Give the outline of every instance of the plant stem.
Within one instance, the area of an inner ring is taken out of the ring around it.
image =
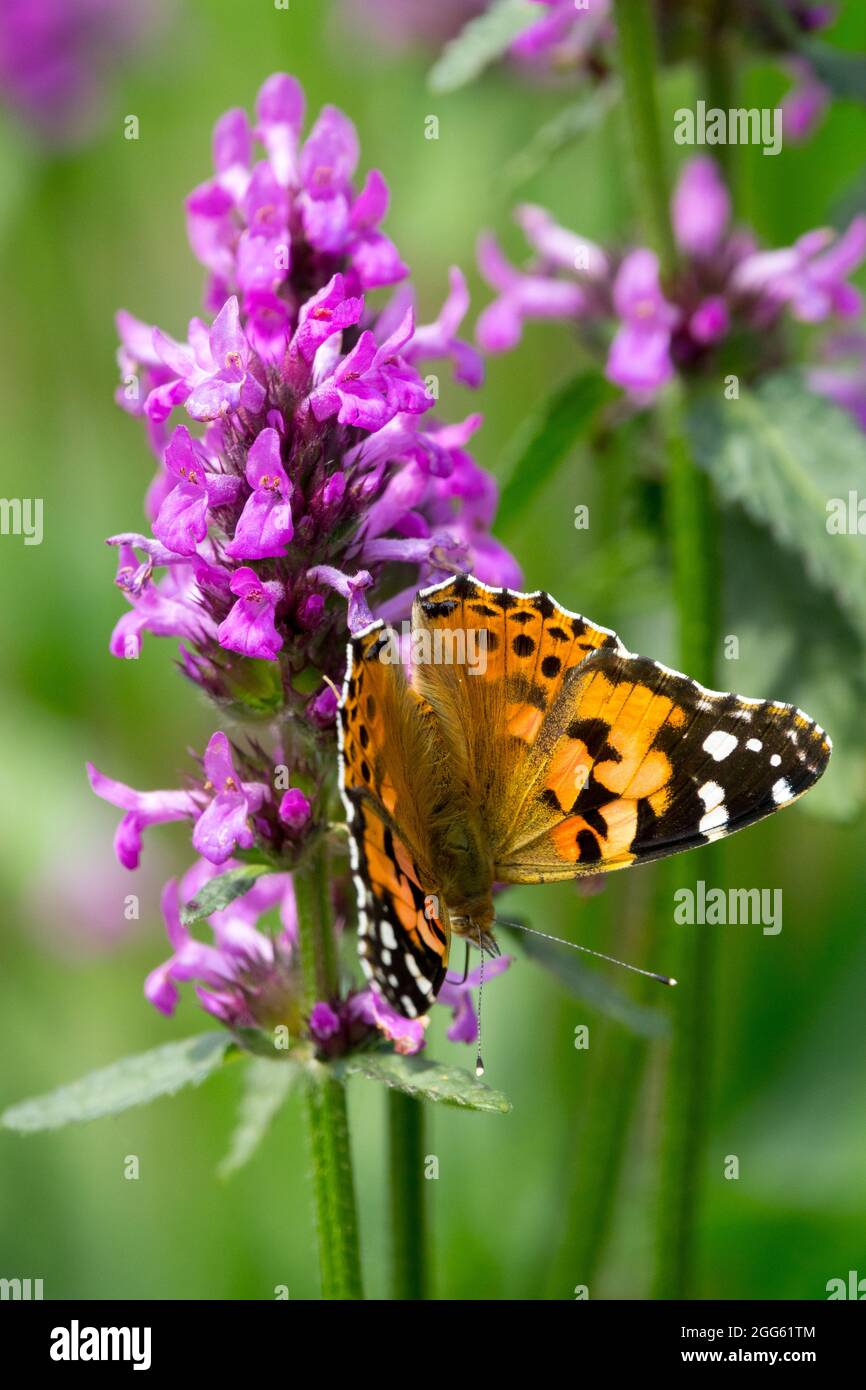
[[[320,1257],[322,1293],[325,1299],[363,1299],[357,1217],[344,1083],[322,1069],[309,1080],[306,1101]],[[294,875],[298,922],[299,944],[304,992],[304,1010],[307,1016],[317,1001],[333,999],[337,993],[337,959],[328,901],[328,867],[326,846],[321,842],[306,865]]]
[[[667,1298],[686,1297],[693,1292],[699,1195],[699,1176],[705,1141],[711,1062],[714,955],[711,933],[703,929],[680,937],[681,996],[677,1003],[668,1072],[661,1163],[656,1296]],[[718,568],[715,511],[709,479],[694,466],[686,433],[684,392],[677,383],[664,397],[660,411],[668,457],[668,515],[673,559],[675,599],[679,631],[679,666],[690,675],[712,685],[716,645]],[[673,267],[675,251],[668,211],[668,199],[656,93],[655,44],[649,0],[615,0],[624,86],[646,227],[666,271]],[[715,859],[711,850],[704,849],[701,860],[701,873],[711,875]],[[666,879],[671,886],[683,874],[676,860]],[[714,15],[707,11],[707,35],[714,33]],[[718,96],[720,67],[714,69],[713,91]]]
[[[395,1300],[423,1300],[429,1298],[429,1280],[426,1196],[423,1169],[425,1157],[425,1115],[421,1101],[392,1088],[388,1094],[390,1215],[391,1227],[391,1294]]]
[[[656,44],[652,11],[649,0],[614,0],[624,97],[632,145],[632,157],[643,223],[652,246],[660,258],[664,270],[669,273],[677,259],[669,215],[668,192],[655,82]]]
[[[700,94],[706,102],[707,107],[728,110],[735,104],[733,98],[735,82],[732,48],[734,36],[726,24],[729,9],[728,0],[702,0],[701,69],[703,88]],[[730,143],[715,147],[713,155],[722,168],[733,196],[733,156],[735,147]]]
[[[592,1046],[586,1098],[569,1151],[569,1167],[576,1180],[557,1222],[558,1254],[550,1264],[547,1296],[558,1299],[571,1298],[574,1285],[584,1284],[595,1298],[595,1282],[611,1229],[633,1118],[651,1049],[650,1039],[634,1034],[612,1019],[603,1019],[598,1027],[599,1043]],[[652,968],[658,966],[657,936],[649,893],[652,881],[647,877],[627,875],[620,914],[622,930],[614,937],[613,951],[623,959]],[[639,996],[643,1003],[657,1005],[660,987],[653,982],[641,981]],[[612,894],[607,895],[608,918],[612,918]]]
[[[660,1298],[694,1297],[701,1166],[705,1147],[712,1067],[715,978],[715,940],[707,926],[681,930],[676,974],[682,982],[668,1068],[659,1198],[658,1263],[655,1291]],[[670,394],[662,413],[670,461],[668,477],[668,517],[673,559],[675,597],[679,630],[678,664],[683,671],[713,686],[717,642],[719,566],[716,515],[710,480],[692,461],[684,426],[684,404],[678,389]],[[711,882],[720,865],[717,845],[701,849],[700,875]],[[664,867],[672,901],[673,889],[682,886],[683,871],[677,860]]]

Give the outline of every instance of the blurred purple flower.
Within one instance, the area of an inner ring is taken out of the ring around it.
[[[134,6],[119,0],[0,0],[0,86],[3,98],[47,145],[64,147],[77,145],[92,135],[104,113],[106,92],[116,71],[126,66],[157,30],[167,6],[159,0],[143,0]]]
[[[586,329],[589,347],[598,346],[598,325],[613,326],[605,367],[607,376],[642,402],[678,372],[699,369],[712,349],[735,330],[752,334],[759,353],[763,336],[778,324],[785,309],[804,323],[851,317],[860,311],[861,297],[847,279],[866,258],[866,217],[857,217],[839,238],[826,229],[807,233],[790,248],[768,251],[759,249],[751,232],[730,228],[730,197],[712,158],[700,156],[685,162],[672,199],[672,223],[681,263],[663,288],[656,256],[641,247],[616,256],[585,244],[534,208],[519,207],[516,214],[537,255],[527,272],[511,268],[491,240],[481,244],[480,268],[499,296],[480,314],[476,336],[488,352],[505,351],[517,342],[525,320],[532,317],[562,318]]]

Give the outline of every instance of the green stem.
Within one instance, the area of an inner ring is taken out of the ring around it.
[[[682,982],[669,1059],[660,1182],[656,1297],[673,1299],[695,1296],[701,1168],[706,1144],[714,1036],[715,940],[709,927],[681,930],[676,974]],[[685,672],[713,686],[717,644],[719,565],[715,506],[709,477],[696,468],[691,458],[683,424],[683,406],[675,393],[664,415],[669,456],[668,505],[679,635],[678,663]],[[700,874],[710,882],[718,874],[718,845],[701,850]],[[683,877],[679,860],[664,867],[670,902]]]
[[[390,1220],[391,1224],[391,1297],[397,1300],[424,1300],[429,1298],[429,1279],[426,1195],[423,1169],[425,1158],[425,1115],[421,1102],[397,1090],[388,1091]]]
[[[652,11],[649,0],[614,0],[624,97],[632,145],[632,155],[643,223],[653,248],[659,256],[664,270],[670,273],[676,258],[675,246],[670,222],[668,190],[655,80],[656,42]]]
[[[570,1298],[575,1284],[586,1285],[594,1298],[596,1278],[610,1233],[634,1115],[650,1053],[650,1040],[625,1029],[622,1025],[607,1018],[598,1028],[599,1042],[589,1050],[591,1070],[587,1079],[586,1101],[577,1120],[575,1136],[569,1146],[569,1168],[575,1179],[564,1211],[558,1215],[556,1242],[560,1251],[553,1261],[548,1282],[549,1297]],[[657,936],[649,893],[651,879],[627,876],[622,913],[622,930],[614,936],[611,949],[623,959],[652,968],[658,967]],[[640,995],[642,1003],[658,1005],[659,985],[642,980]],[[609,893],[607,917],[611,916],[612,901]]]
[[[726,23],[730,10],[728,0],[703,0],[701,46],[702,96],[709,108],[728,110],[734,106],[735,72],[733,50],[734,35]],[[721,166],[733,196],[734,153],[735,147],[730,144],[716,146],[712,154]]]
[[[309,1080],[306,1102],[320,1258],[322,1293],[325,1299],[363,1299],[358,1228],[345,1090],[343,1083],[323,1069]],[[329,911],[327,852],[323,842],[314,851],[307,865],[295,874],[299,945],[304,991],[304,1010],[307,1016],[317,1001],[335,999],[338,985],[336,949]]]
[[[714,980],[713,937],[705,929],[680,937],[680,963],[676,973],[683,983],[675,1014],[667,1082],[662,1148],[656,1295],[665,1298],[688,1297],[694,1293],[700,1172],[705,1145],[711,1071]],[[685,422],[685,400],[681,387],[676,384],[662,401],[661,419],[669,461],[668,510],[679,634],[679,666],[690,675],[712,685],[717,636],[718,565],[715,512],[709,479],[695,467],[690,453]],[[615,0],[625,94],[646,228],[667,272],[674,265],[674,252],[656,94],[655,45],[649,0]],[[710,875],[717,860],[711,850],[703,850],[701,872]],[[676,860],[666,879],[672,887],[683,874]],[[706,33],[714,32],[710,15]]]

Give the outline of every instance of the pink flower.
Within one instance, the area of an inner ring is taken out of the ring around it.
[[[672,330],[680,318],[677,309],[666,301],[660,287],[658,257],[648,250],[636,250],[624,259],[615,279],[613,290],[614,306],[622,322],[611,345],[605,372],[611,381],[632,391],[654,391],[673,376],[674,369],[670,354]]]

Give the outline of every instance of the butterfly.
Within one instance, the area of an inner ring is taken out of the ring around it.
[[[810,717],[791,705],[712,691],[659,663],[628,651],[615,633],[561,607],[546,593],[491,588],[466,573],[419,591],[405,643],[381,620],[351,638],[339,710],[340,788],[348,819],[352,867],[358,898],[360,960],[366,977],[395,1009],[410,1018],[427,1013],[445,978],[452,934],[463,937],[493,952],[493,885],[553,882],[616,870],[702,845],[754,823],[792,802],[817,782],[829,762],[831,740]]]

